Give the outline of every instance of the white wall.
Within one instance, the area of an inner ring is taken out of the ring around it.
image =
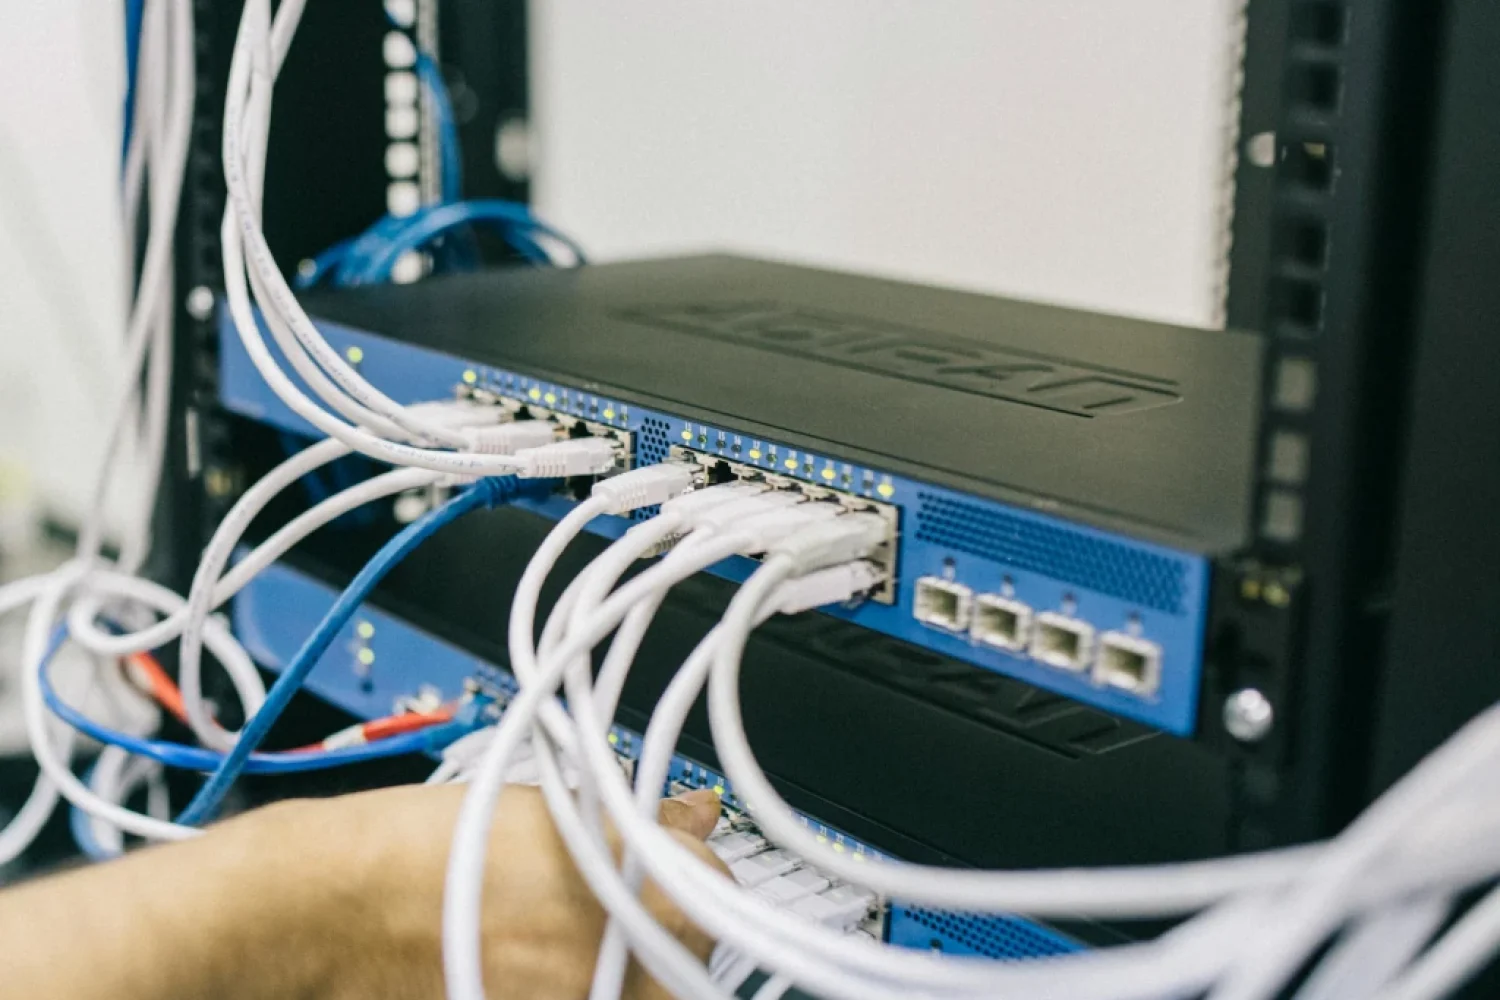
[[[0,33],[0,215],[0,482],[27,477],[45,505],[69,517],[80,511],[100,452],[105,411],[116,380],[110,375],[123,334],[117,198],[123,70],[120,5],[91,0],[48,0],[5,4],[5,28]]]
[[[1198,324],[1213,317],[1219,195],[1224,161],[1231,0],[746,0],[601,3],[596,0],[532,0],[533,70],[538,204],[603,258],[719,247]]]
[[[1194,323],[1211,321],[1226,107],[1229,0],[721,0],[648,0],[625,5],[583,0],[533,0],[537,194],[542,208],[603,258],[720,247]],[[0,45],[0,362],[0,493],[9,470],[25,468],[45,504],[67,516],[78,513],[94,461],[121,327],[115,196],[122,61],[117,8],[94,0],[8,4]]]

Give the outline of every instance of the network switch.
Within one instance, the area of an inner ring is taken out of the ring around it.
[[[713,479],[754,477],[815,499],[878,511],[891,522],[891,541],[881,559],[889,579],[871,601],[825,613],[1180,735],[1195,729],[1211,558],[1235,551],[1243,539],[1258,345],[1253,337],[1200,332],[729,258],[696,259],[590,267],[566,274],[500,273],[333,293],[307,303],[324,335],[394,399],[407,402],[464,395],[504,407],[515,417],[554,420],[562,433],[617,436],[635,465],[689,456]],[[227,322],[221,338],[221,399],[228,410],[291,432],[311,432],[266,389]],[[572,494],[529,505],[554,519],[569,510]],[[755,563],[736,557],[712,571],[742,581]],[[601,517],[590,530],[615,538],[630,522]]]

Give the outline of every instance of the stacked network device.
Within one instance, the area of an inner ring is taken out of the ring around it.
[[[460,396],[497,409],[499,419],[547,421],[556,437],[605,436],[619,443],[619,469],[676,459],[699,463],[706,483],[752,479],[821,503],[880,513],[889,538],[876,559],[881,582],[859,603],[816,612],[951,661],[964,671],[1003,676],[1177,739],[1191,739],[1198,727],[1214,563],[1241,548],[1246,522],[1261,345],[1255,336],[1200,331],[727,256],[706,256],[555,271],[510,270],[335,292],[307,302],[325,337],[388,395],[403,403]],[[311,689],[357,715],[389,711],[391,695],[485,683],[503,697],[513,688],[500,658],[429,625],[427,618],[371,608],[313,674]],[[936,914],[876,901],[870,921],[849,923],[905,944],[997,955],[1045,952],[1069,946],[1062,938],[1020,921]],[[334,593],[313,574],[282,564],[251,586],[235,607],[236,629],[266,666],[283,664]],[[226,321],[220,341],[220,402],[233,413],[286,434],[313,434],[265,387]],[[538,525],[561,516],[590,485],[578,480],[530,507]],[[711,767],[684,756],[673,774],[683,784],[723,786]],[[836,824],[809,818],[855,853],[893,849],[844,835]],[[714,568],[721,577],[743,581],[755,563],[738,557]],[[591,530],[617,537],[630,522],[600,517]],[[627,725],[614,738],[627,760],[636,736]],[[735,834],[754,839],[747,817],[735,817]]]

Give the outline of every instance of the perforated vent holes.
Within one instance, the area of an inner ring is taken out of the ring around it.
[[[649,417],[643,420],[636,434],[636,462],[637,466],[654,464],[665,460],[669,453],[669,425],[663,420],[653,417]],[[632,520],[643,521],[655,516],[660,509],[654,506],[633,511]]]
[[[1080,950],[1079,945],[1045,928],[1017,918],[972,915],[943,910],[894,906],[891,919],[913,921],[932,935],[931,942],[919,942],[909,928],[898,935],[893,932],[893,941],[908,946],[941,944],[958,945],[961,950],[996,959],[1026,959],[1071,953]]]
[[[1182,614],[1188,567],[1183,561],[1100,539],[1082,533],[927,493],[920,493],[916,534],[920,540],[1061,580],[1141,606],[1175,615]]]

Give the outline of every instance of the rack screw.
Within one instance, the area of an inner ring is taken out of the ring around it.
[[[1274,722],[1274,709],[1263,693],[1253,688],[1245,688],[1234,693],[1226,700],[1223,711],[1223,723],[1228,733],[1238,741],[1246,743],[1258,742],[1268,734]]]

